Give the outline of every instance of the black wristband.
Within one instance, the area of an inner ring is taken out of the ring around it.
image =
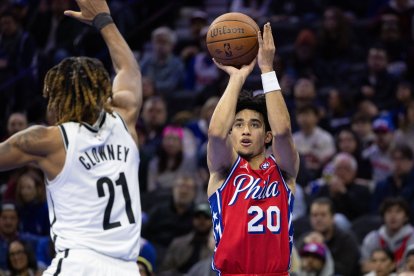
[[[99,13],[99,14],[95,16],[92,22],[92,24],[96,29],[100,31],[103,28],[109,24],[113,23],[113,20],[110,14],[108,13]]]

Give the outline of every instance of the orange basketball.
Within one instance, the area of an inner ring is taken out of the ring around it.
[[[257,56],[258,48],[257,32],[259,31],[259,27],[254,20],[245,14],[233,12],[224,14],[216,18],[211,24],[208,30],[206,38],[206,43],[210,54],[217,61],[225,65],[229,65],[237,67],[248,64]]]

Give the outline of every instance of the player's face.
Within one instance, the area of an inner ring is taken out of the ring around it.
[[[265,144],[270,142],[272,138],[270,131],[266,132],[265,127],[263,116],[259,112],[247,109],[244,109],[236,114],[234,123],[233,124],[231,132],[231,140],[234,148],[238,154],[244,158],[249,159],[258,155],[264,152],[265,148]]]
[[[330,211],[330,209],[328,205],[324,204],[312,204],[311,209],[310,215],[312,228],[316,231],[322,233],[322,234],[327,232],[328,231],[332,228],[334,223],[333,219],[333,215]]]

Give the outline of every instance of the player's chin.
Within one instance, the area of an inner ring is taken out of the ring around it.
[[[240,156],[244,159],[249,159],[253,157],[255,155],[252,153],[253,152],[240,150],[237,152],[239,156]]]

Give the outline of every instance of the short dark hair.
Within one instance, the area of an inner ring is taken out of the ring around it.
[[[241,111],[247,109],[255,111],[261,114],[263,117],[265,127],[265,131],[271,131],[270,125],[268,120],[266,103],[265,96],[263,95],[254,96],[252,91],[246,90],[242,90],[240,93],[236,107],[236,114]]]
[[[384,252],[386,254],[387,258],[394,262],[395,258],[394,260],[394,253],[389,248],[385,247],[386,248],[377,248],[372,251],[371,256],[372,257],[375,252]]]
[[[409,205],[406,200],[400,197],[388,197],[381,203],[380,207],[380,211],[381,217],[385,218],[384,217],[385,213],[391,208],[395,206],[397,206],[403,209],[406,214],[407,218],[411,217],[410,216],[410,209]]]
[[[327,205],[329,208],[330,213],[333,215],[335,214],[335,209],[333,203],[331,199],[326,197],[319,197],[321,198],[316,198],[316,199],[312,201],[311,206],[316,204],[321,205]]]
[[[404,159],[413,160],[414,160],[414,155],[412,150],[411,147],[405,144],[397,144],[392,150],[391,154],[400,153]]]

